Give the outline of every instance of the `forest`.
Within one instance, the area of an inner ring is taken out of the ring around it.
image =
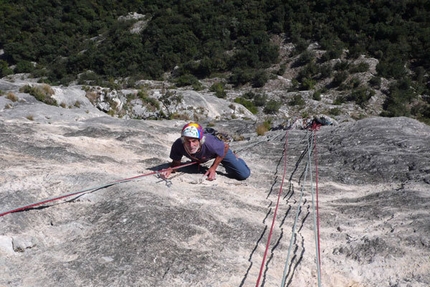
[[[256,87],[263,87],[268,78],[266,69],[279,62],[279,46],[271,41],[274,35],[282,35],[284,41],[294,44],[294,54],[301,55],[303,71],[296,79],[298,89],[310,88],[323,77],[333,73],[324,66],[329,60],[339,58],[346,49],[348,59],[354,59],[362,55],[378,59],[377,74],[369,85],[378,86],[381,77],[391,80],[392,84],[387,94],[384,116],[413,116],[426,120],[430,119],[430,84],[428,72],[430,65],[430,1],[420,0],[375,0],[365,1],[327,0],[309,1],[287,0],[156,0],[108,1],[58,0],[14,1],[0,0],[0,49],[4,51],[0,56],[0,78],[13,73],[30,73],[48,83],[66,85],[75,80],[99,82],[122,78],[130,85],[137,79],[162,79],[164,74],[175,70],[174,77],[177,85],[189,85],[211,76],[228,73],[230,83],[236,86],[249,83]],[[332,88],[338,88],[345,76],[345,67],[332,67],[337,71]],[[325,53],[317,59],[306,50],[309,45],[316,42]],[[350,94],[357,100],[367,100],[358,92]],[[421,103],[417,106],[410,106],[419,96]],[[141,17],[125,17],[134,13]],[[354,67],[361,70],[367,67]]]

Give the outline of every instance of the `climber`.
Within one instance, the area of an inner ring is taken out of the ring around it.
[[[204,134],[204,131],[200,124],[192,122],[187,124],[182,128],[181,137],[176,140],[171,147],[170,156],[172,160],[171,167],[180,166],[183,155],[193,161],[200,163],[204,163],[210,160],[214,159],[212,164],[208,169],[204,175],[210,181],[215,180],[216,175],[216,171],[219,165],[222,164],[226,171],[228,176],[240,180],[246,180],[250,175],[250,170],[243,159],[237,157],[231,150],[228,144],[211,134]],[[164,178],[168,178],[174,170],[168,167],[161,175]]]

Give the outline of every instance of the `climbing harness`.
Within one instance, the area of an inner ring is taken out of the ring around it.
[[[127,182],[143,177],[147,176],[154,175],[161,178],[160,176],[162,172],[167,171],[169,168],[156,171],[131,177],[122,179],[109,183],[104,184],[102,185],[89,188],[78,191],[67,193],[57,196],[49,198],[36,202],[19,207],[6,211],[0,213],[0,217],[12,213],[23,211],[54,201],[62,199],[69,197],[83,194],[87,192],[91,192],[118,184]],[[174,170],[192,165],[198,162],[190,162],[174,167],[169,167]],[[172,182],[166,179],[165,180],[168,187],[172,186]]]

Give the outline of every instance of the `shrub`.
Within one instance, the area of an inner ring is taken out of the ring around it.
[[[212,85],[209,90],[212,92],[215,92],[216,97],[221,98],[226,98],[227,95],[225,91],[225,84],[221,82],[217,82]]]
[[[350,65],[347,61],[339,61],[341,62],[337,62],[334,66],[334,70],[339,71],[344,71],[348,70],[348,69]]]
[[[200,81],[198,81],[192,84],[192,86],[193,90],[198,91],[199,91],[203,90],[203,86]]]
[[[337,116],[341,114],[341,110],[338,108],[334,108],[330,109],[328,113],[333,116]]]
[[[13,74],[13,70],[8,67],[8,63],[6,61],[2,60],[0,60],[0,78],[2,78],[11,74]]]
[[[381,86],[381,77],[379,77],[375,76],[371,78],[368,82],[371,86],[377,89],[379,89]]]
[[[349,69],[349,72],[353,74],[354,73],[356,73],[367,72],[369,68],[369,64],[364,62],[360,62],[359,64],[355,65],[351,65]]]
[[[280,108],[281,104],[281,103],[275,100],[269,100],[263,110],[264,113],[267,114],[274,114],[278,112]]]
[[[269,119],[267,120],[264,121],[264,122],[257,125],[256,130],[257,135],[262,136],[260,135],[264,135],[269,129],[270,131],[271,125],[271,120]]]
[[[344,103],[345,103],[345,97],[341,96],[337,96],[333,103],[335,105],[340,105]]]
[[[13,102],[14,102],[18,101],[18,97],[13,93],[12,92],[8,92],[6,95],[6,98],[12,101]]]
[[[361,89],[354,90],[350,95],[346,97],[346,100],[350,101],[354,101],[362,108],[364,108],[366,105],[368,101],[375,93],[373,90],[369,90],[366,88],[359,88]]]
[[[321,99],[321,90],[318,90],[314,92],[312,96],[313,99],[317,101],[320,101]]]
[[[236,68],[234,69],[233,69],[232,73],[229,79],[230,83],[232,84],[236,87],[243,85],[250,82],[253,78],[254,77],[254,73],[253,71],[248,69],[246,70]]]
[[[287,103],[291,106],[303,106],[305,105],[305,101],[304,100],[300,94],[297,94],[293,96],[293,98]]]
[[[268,130],[268,129],[264,123],[257,125],[256,130],[257,135],[260,136],[264,135]]]
[[[305,50],[303,53],[302,52],[296,61],[295,61],[293,66],[296,67],[303,66],[312,62],[315,58],[315,52],[309,50]]]
[[[284,63],[282,64],[281,64],[279,69],[278,70],[276,74],[278,75],[282,75],[281,76],[285,73],[286,69],[286,64]]]
[[[326,62],[332,59],[340,58],[340,57],[342,54],[342,49],[338,48],[333,48],[328,50],[322,55],[321,60],[322,62]]]
[[[302,81],[301,85],[301,89],[304,90],[310,90],[314,89],[314,87],[316,83],[316,81],[312,79],[304,78]]]
[[[149,96],[146,91],[145,91],[142,90],[137,93],[137,97],[141,99],[143,104],[152,111],[155,111],[160,109],[160,104],[158,100]]]
[[[241,97],[237,97],[234,101],[235,102],[241,104],[251,112],[251,113],[256,114],[258,111],[258,109],[251,101]]]
[[[337,87],[343,83],[347,78],[348,77],[348,73],[344,71],[340,71],[342,72],[337,72],[334,77],[331,83],[331,84],[333,87]]]
[[[261,107],[265,105],[267,100],[267,95],[265,94],[256,94],[253,100],[253,103],[257,106]]]
[[[331,65],[329,64],[324,64],[319,67],[319,79],[324,79],[328,78],[332,76],[332,72],[333,70]]]
[[[55,93],[54,92],[53,90],[49,85],[45,84],[44,84],[40,86],[34,86],[26,85],[20,88],[20,92],[28,93],[29,94],[33,96],[38,100],[47,104],[52,105],[58,105],[57,101],[51,96]]]
[[[242,95],[242,96],[247,99],[251,100],[254,99],[254,98],[256,95],[254,92],[250,91],[247,92]]]
[[[198,80],[194,75],[188,74],[186,74],[179,77],[175,80],[175,83],[177,87],[182,87],[186,86],[195,85],[200,82]]]
[[[266,72],[264,71],[260,71],[256,72],[252,80],[252,85],[254,88],[258,88],[262,87],[266,84],[269,79],[269,78]]]
[[[34,66],[31,62],[27,61],[19,61],[15,67],[14,69],[14,73],[30,73],[34,70]]]

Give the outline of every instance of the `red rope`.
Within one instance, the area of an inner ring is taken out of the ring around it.
[[[281,184],[279,189],[277,201],[273,216],[271,227],[269,232],[268,239],[265,250],[258,277],[256,285],[256,287],[258,287],[261,279],[266,259],[268,250],[273,232],[275,222],[278,209],[281,195],[282,194],[284,181],[285,180],[287,161],[287,136],[288,132],[287,131],[285,141],[283,157],[284,155],[284,170],[282,179]]]
[[[109,183],[100,186],[89,188],[79,191],[63,194],[58,196],[49,198],[33,203],[16,208],[0,213],[0,217],[8,214],[27,210],[34,207],[42,205],[46,203],[62,199],[68,197],[84,193],[90,191],[98,190],[99,189],[108,187],[113,185],[130,181],[139,178],[160,173],[169,169],[170,168],[166,168],[161,170],[148,173],[139,175],[132,177],[122,179]],[[195,164],[198,162],[190,162],[179,166],[171,167],[171,169],[177,169]]]

